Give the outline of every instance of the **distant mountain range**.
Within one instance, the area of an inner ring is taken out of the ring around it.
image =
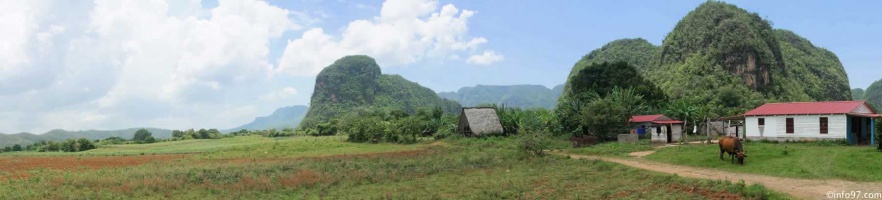
[[[477,106],[483,104],[495,104],[500,105],[504,104],[511,107],[530,108],[552,108],[556,105],[557,101],[563,90],[563,85],[558,85],[553,88],[548,88],[541,85],[512,85],[508,86],[490,85],[478,85],[473,87],[464,87],[455,92],[441,92],[437,94],[443,98],[456,101],[465,106]]]
[[[130,129],[110,130],[98,130],[70,131],[57,129],[41,134],[24,133],[12,134],[0,134],[0,147],[10,146],[15,144],[26,145],[41,141],[62,141],[75,138],[86,138],[91,140],[108,138],[109,137],[117,137],[129,139],[133,137],[134,133],[141,128],[128,128]],[[155,128],[144,128],[151,132],[153,137],[161,139],[166,138],[171,138],[171,134],[172,130]]]
[[[118,137],[127,139],[131,139],[136,131],[142,128],[127,128],[129,129],[111,130],[97,130],[71,131],[59,129],[52,130],[42,134],[25,133],[9,134],[4,134],[0,133],[0,148],[17,144],[26,145],[42,141],[63,141],[68,139],[85,138],[92,140],[99,139],[104,139],[110,137]],[[254,121],[238,127],[223,131],[226,133],[236,131],[243,129],[252,130],[280,129],[289,128],[296,128],[306,114],[308,107],[301,105],[291,106],[279,108],[270,115],[263,117],[257,117]],[[155,138],[159,139],[172,138],[172,130],[156,128],[144,128],[152,133]]]
[[[302,105],[294,105],[296,106],[291,106],[279,108],[272,113],[271,115],[263,117],[258,117],[253,121],[247,124],[234,128],[223,131],[224,132],[234,132],[242,129],[251,130],[258,130],[277,129],[279,130],[287,128],[296,128],[304,118],[309,107]]]

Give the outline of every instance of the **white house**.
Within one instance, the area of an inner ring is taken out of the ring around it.
[[[683,121],[679,121],[661,114],[654,115],[632,116],[628,123],[632,126],[632,132],[641,136],[647,134],[651,134],[651,141],[655,143],[670,143],[679,141],[683,133]]]
[[[745,136],[750,139],[791,140],[818,139],[846,139],[849,144],[856,144],[860,145],[875,144],[874,118],[881,117],[864,101],[834,101],[832,102],[803,102],[781,103],[768,103],[747,112],[743,115],[745,122]]]

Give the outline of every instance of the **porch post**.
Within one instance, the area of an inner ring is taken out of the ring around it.
[[[850,145],[854,145],[853,138],[853,133],[854,131],[852,125],[853,124],[852,120],[853,120],[851,116],[846,116],[846,139],[848,144]]]

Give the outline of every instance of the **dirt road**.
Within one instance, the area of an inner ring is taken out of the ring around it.
[[[737,173],[718,170],[699,168],[655,162],[638,158],[652,153],[653,152],[635,152],[637,157],[633,159],[591,156],[567,154],[556,152],[552,152],[555,154],[569,156],[576,159],[597,159],[621,164],[637,168],[671,174],[675,174],[685,177],[716,180],[721,179],[735,182],[742,180],[749,184],[761,184],[770,189],[786,193],[798,198],[805,199],[827,199],[826,193],[829,191],[861,191],[865,193],[872,192],[882,192],[882,182],[856,182],[840,180],[820,180],[808,179],[786,178],[762,175]]]

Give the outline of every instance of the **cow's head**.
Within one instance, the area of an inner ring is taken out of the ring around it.
[[[746,152],[747,151],[737,151],[736,154],[738,161],[739,164],[743,165],[744,163],[744,158],[746,158],[747,157]]]

